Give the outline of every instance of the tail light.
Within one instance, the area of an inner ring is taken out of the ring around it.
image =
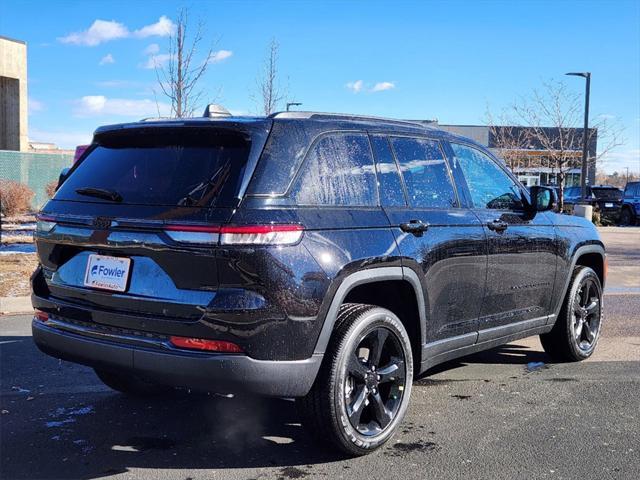
[[[296,243],[301,239],[304,229],[302,225],[271,225],[231,226],[218,227],[195,225],[169,225],[164,228],[167,235],[175,241],[183,243],[231,245],[291,245]]]
[[[36,231],[39,233],[47,233],[51,231],[56,225],[55,218],[45,215],[37,215],[36,218],[37,221],[36,226]]]
[[[208,351],[223,353],[242,353],[242,349],[237,345],[231,342],[223,341],[174,336],[170,336],[170,343],[176,347],[193,350]]]
[[[49,316],[46,312],[39,310],[36,309],[34,314],[34,318],[39,321],[43,322],[47,322],[49,320]]]
[[[220,243],[223,245],[289,245],[297,243],[301,239],[303,232],[303,227],[300,225],[262,225],[258,226],[226,226],[221,228],[221,234]]]

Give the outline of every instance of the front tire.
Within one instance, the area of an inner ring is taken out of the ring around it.
[[[304,423],[310,432],[319,439],[329,442],[343,452],[355,456],[364,455],[380,447],[392,437],[406,413],[410,397],[413,374],[413,365],[410,339],[401,321],[391,311],[375,306],[360,304],[345,304],[340,309],[332,338],[320,371],[312,389],[306,397],[299,399]]]
[[[630,208],[626,207],[622,209],[620,221],[621,225],[632,225],[636,223],[636,220]]]
[[[103,383],[112,389],[127,395],[141,397],[159,395],[168,392],[172,388],[161,385],[151,383],[131,374],[123,373],[116,373],[109,371],[98,369],[94,369],[95,373]]]
[[[552,330],[548,333],[540,335],[541,343],[546,353],[550,355],[555,361],[580,361],[590,357],[594,352],[600,335],[602,315],[602,287],[598,276],[590,267],[579,266],[574,269],[571,282],[559,316]]]

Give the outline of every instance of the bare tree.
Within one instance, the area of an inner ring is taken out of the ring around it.
[[[278,66],[279,56],[279,45],[275,38],[272,38],[268,46],[267,53],[263,68],[257,81],[258,97],[254,99],[264,115],[269,115],[278,110],[278,106],[281,105],[287,94],[285,88],[281,86],[279,76]]]
[[[207,70],[208,66],[214,55],[213,43],[199,60],[195,58],[203,40],[204,24],[199,20],[193,37],[189,38],[190,29],[189,20],[189,13],[188,9],[181,9],[177,18],[175,32],[169,38],[169,50],[166,65],[156,60],[155,66],[158,83],[162,92],[171,102],[171,116],[180,118],[192,116],[204,93],[203,90],[197,88],[199,82]]]
[[[547,82],[539,89],[534,90],[530,95],[512,104],[503,114],[501,121],[510,126],[501,128],[497,125],[490,125],[490,131],[501,132],[493,137],[496,147],[505,158],[512,168],[519,166],[513,164],[523,161],[523,150],[535,150],[544,152],[538,166],[548,166],[557,174],[559,194],[559,209],[563,208],[563,193],[566,176],[569,170],[580,167],[582,155],[581,150],[583,139],[583,101],[580,95],[570,92],[563,82]],[[603,117],[597,117],[591,121],[590,127],[586,133],[588,146],[599,143],[597,152],[587,159],[591,166],[604,159],[613,149],[623,143],[622,130],[609,122]]]

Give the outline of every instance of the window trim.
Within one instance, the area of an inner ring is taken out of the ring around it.
[[[455,141],[447,140],[452,151],[452,155],[456,156],[452,145],[459,145],[478,151],[486,156],[513,181],[520,191],[521,195],[524,196],[526,201],[530,203],[530,198],[528,192],[514,174],[508,168],[487,149],[487,150],[472,143],[456,139]],[[469,201],[469,208],[473,210],[487,210],[497,212],[521,212],[525,209],[491,209],[484,207],[477,207],[473,205],[473,201],[471,196],[466,174],[462,170],[462,177]]]
[[[302,207],[333,208],[347,209],[354,208],[370,208],[379,209],[381,204],[376,168],[375,159],[368,132],[364,130],[350,129],[347,130],[339,129],[337,130],[330,130],[319,133],[312,141],[307,149],[303,158],[288,185],[284,194],[272,196],[266,195],[261,195],[262,197],[271,198],[285,198],[294,200],[291,194],[294,186],[301,176],[311,153],[315,147],[324,137],[332,135],[356,135],[365,137],[368,147],[370,158],[372,162],[373,171],[375,179],[375,201],[373,205],[338,204],[334,205],[330,204],[312,204],[302,203],[295,201],[293,205]]]
[[[392,207],[395,208],[422,209],[437,210],[441,211],[460,208],[462,207],[458,193],[456,184],[450,164],[441,140],[436,138],[424,135],[400,134],[387,134],[387,140],[393,156],[394,156],[405,195],[406,207]],[[448,207],[422,206],[415,206],[411,204],[407,185],[400,167],[400,163],[391,139],[392,138],[405,138],[421,140],[425,140],[436,143],[441,153],[447,169],[447,174],[453,191],[455,204]]]

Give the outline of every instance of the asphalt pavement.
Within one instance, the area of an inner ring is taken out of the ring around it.
[[[552,364],[534,337],[442,365],[414,383],[411,406],[400,431],[382,451],[357,459],[344,458],[312,440],[302,427],[293,402],[285,399],[231,398],[178,391],[170,395],[150,400],[131,399],[104,388],[91,369],[47,357],[36,349],[30,337],[30,315],[0,317],[0,479],[27,478],[212,479],[417,478],[467,479],[471,478],[640,479],[640,290],[634,267],[640,252],[640,228],[602,234],[615,253],[610,260],[612,281],[605,298],[603,335],[595,355],[584,363]]]

